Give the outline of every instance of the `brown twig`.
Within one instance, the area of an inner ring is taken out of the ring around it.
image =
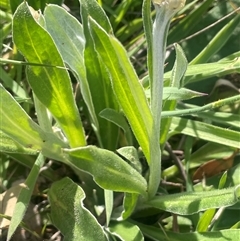
[[[185,183],[187,183],[187,176],[184,168],[181,161],[177,156],[178,155],[175,155],[170,144],[167,141],[165,148],[168,152],[170,156],[173,160],[175,164],[178,168],[180,172]]]

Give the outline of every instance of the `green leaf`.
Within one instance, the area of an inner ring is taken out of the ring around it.
[[[202,211],[208,209],[224,207],[233,205],[239,201],[240,196],[238,192],[239,187],[232,187],[224,189],[208,191],[198,192],[190,192],[180,193],[168,195],[158,196],[154,198],[147,203],[149,206],[177,214],[184,215],[188,215]]]
[[[190,137],[191,136],[186,136],[184,148],[184,154],[185,158],[184,163],[185,161],[185,167],[182,169],[185,171],[186,175],[186,191],[194,191],[193,184],[191,176],[190,171],[189,172],[191,162],[190,162],[192,151],[194,140],[195,142],[194,138]]]
[[[172,71],[172,74],[171,79],[169,85],[171,87],[167,87],[163,88],[163,100],[165,99],[166,100],[163,105],[163,111],[171,111],[175,110],[177,103],[176,98],[179,98],[179,100],[184,99],[188,96],[188,94],[193,97],[188,97],[190,98],[195,97],[193,92],[189,90],[182,88],[183,84],[181,83],[186,71],[188,63],[187,60],[183,51],[179,45],[175,44],[176,58]],[[163,119],[162,118],[160,128],[161,126],[160,133],[161,133],[160,138],[160,143],[162,150],[164,146],[168,137],[169,129],[171,124],[172,118],[167,118],[169,119]],[[166,95],[169,89],[170,91],[169,96],[166,96]]]
[[[238,114],[228,113],[217,111],[213,111],[210,110],[206,111],[196,112],[196,114],[193,114],[203,119],[208,121],[208,123],[212,122],[221,124],[221,126],[223,125],[229,128],[229,127],[233,127],[238,129],[240,128],[239,123],[239,116]],[[189,108],[187,109],[199,108],[199,106],[188,104],[184,103],[184,105],[178,105],[178,109],[184,109]],[[209,109],[211,109],[210,107]],[[237,103],[237,100],[236,101]]]
[[[170,31],[168,40],[170,44],[171,43],[176,42],[185,37],[191,32],[191,30],[195,28],[201,20],[201,16],[206,13],[214,0],[206,0],[208,1],[201,2],[201,4],[193,9],[195,10],[190,13],[192,14],[188,14]]]
[[[6,134],[14,141],[18,143],[23,146],[22,148],[32,149],[33,152],[37,151],[38,152],[42,150],[47,156],[58,160],[62,160],[61,151],[60,152],[61,147],[66,147],[67,145],[53,134],[45,132],[32,120],[22,108],[6,90],[0,85],[0,114],[1,118],[0,125],[0,130]],[[16,148],[17,143],[14,147]]]
[[[192,108],[184,109],[173,111],[163,111],[162,114],[162,118],[164,118],[174,116],[181,116],[185,115],[196,114],[199,112],[207,111],[212,109],[221,107],[225,105],[230,105],[239,102],[240,98],[240,95],[235,95],[233,96],[210,103],[203,106]]]
[[[10,1],[8,0],[1,0],[0,3],[1,8],[5,9],[6,10],[10,10],[11,5],[10,7]]]
[[[196,228],[197,231],[199,232],[203,232],[208,231],[208,228],[215,214],[216,210],[217,209],[208,209],[210,210],[206,210],[201,217],[198,222],[198,224]]]
[[[122,221],[124,222],[114,222],[110,225],[109,229],[113,235],[114,235],[120,239],[122,241],[144,241],[144,239],[143,235],[140,230],[138,226],[131,223],[127,221]]]
[[[105,118],[106,120],[110,121],[121,128],[124,132],[125,136],[127,140],[127,145],[132,145],[132,133],[130,128],[128,124],[126,119],[123,114],[112,109],[108,108],[107,108],[103,110],[99,113],[99,115],[101,118]]]
[[[239,137],[239,132],[231,130],[204,123],[198,121],[190,120],[183,118],[173,117],[171,125],[171,129],[174,134],[179,133],[180,133],[196,137],[205,140],[225,145],[232,147],[240,148]]]
[[[91,93],[92,99],[94,106],[95,112],[97,116],[99,124],[99,127],[97,135],[100,146],[107,149],[112,150],[116,150],[119,133],[119,128],[115,125],[105,119],[99,117],[98,114],[103,110],[107,108],[113,109],[118,112],[119,107],[114,94],[112,90],[110,77],[106,69],[103,61],[99,57],[96,51],[89,27],[88,25],[89,17],[90,16],[98,21],[108,32],[112,32],[111,26],[107,17],[103,10],[96,1],[82,1],[81,8],[81,12],[83,27],[86,43],[85,42],[84,59],[87,79]],[[100,18],[102,22],[99,22]],[[94,58],[91,56],[95,56]]]
[[[181,81],[183,78],[187,69],[188,63],[185,55],[180,45],[176,44],[174,45],[176,53],[176,58],[172,71],[172,76],[170,85],[171,87],[175,87],[179,88],[183,86],[181,83]]]
[[[92,175],[97,184],[103,188],[115,191],[119,191],[133,193],[139,193],[146,197],[147,185],[146,180],[133,168],[118,156],[112,152],[107,150],[98,148],[94,146],[89,146],[80,148],[72,149],[62,149],[65,154],[65,158],[71,160],[66,162],[75,168],[80,169],[89,173]]]
[[[17,96],[23,99],[27,99],[28,97],[25,90],[15,81],[5,72],[3,68],[0,68],[0,73],[1,79],[3,82],[5,87],[7,88],[11,88],[11,91]]]
[[[233,59],[231,59],[227,61],[220,61],[213,63],[202,64],[190,65],[187,70],[185,75],[184,84],[184,85],[202,80],[209,79],[207,78],[218,76],[218,77],[233,73],[234,72],[240,73],[240,60],[238,56]],[[187,78],[190,76],[192,78]],[[239,56],[240,52],[238,55]],[[169,75],[170,77],[170,72]]]
[[[112,36],[107,34],[94,20],[90,19],[90,27],[92,32],[96,50],[104,63],[111,77],[112,84],[113,90],[120,105],[129,122],[134,133],[139,143],[142,148],[148,162],[150,161],[149,144],[150,137],[152,125],[152,116],[144,93],[142,87],[139,82],[136,74],[127,56],[126,52],[120,43]]]
[[[31,148],[26,148],[20,145],[12,139],[7,135],[0,131],[0,152],[11,153],[18,153],[30,155],[37,155],[38,153],[38,151]]]
[[[122,1],[124,2],[119,2],[116,9],[114,9],[114,13],[110,15],[110,20],[113,27],[114,33],[117,30],[119,25],[125,21],[124,17],[125,17],[128,12],[131,11],[132,1]],[[130,22],[129,25],[131,25]]]
[[[225,185],[227,180],[227,176],[228,174],[226,170],[222,175],[220,179],[218,189],[220,189],[224,188]]]
[[[39,155],[35,162],[33,167],[30,172],[25,182],[24,186],[20,191],[16,205],[15,205],[13,214],[9,228],[8,233],[7,240],[10,240],[24,216],[31,198],[37,179],[41,168],[44,164],[45,159],[42,154],[39,154]]]
[[[113,204],[114,196],[113,191],[105,189],[104,190],[104,199],[105,203],[106,217],[106,224],[104,225],[108,226],[110,222],[113,208],[114,202]]]
[[[98,2],[94,0],[80,0],[81,11],[82,15],[84,14],[82,13],[86,14],[99,23],[104,30],[109,33],[113,33],[113,31],[109,20],[106,14],[100,6]],[[83,16],[81,17],[85,18]],[[84,8],[84,12],[83,10]]]
[[[3,87],[0,83],[0,102],[1,100],[0,110],[1,116],[0,129],[16,141],[21,144],[28,148],[31,148],[35,150],[39,150],[42,145],[42,141],[39,133],[41,128],[34,122],[31,119],[18,103],[14,99]]]
[[[134,193],[125,193],[123,205],[124,209],[121,215],[121,216],[123,220],[127,220],[131,215],[134,211],[137,204],[138,199],[139,195]]]
[[[238,222],[231,227],[231,229],[240,229],[240,221]]]
[[[239,115],[237,114],[221,112],[206,111],[208,112],[204,112],[196,113],[198,114],[196,115],[205,120],[209,120],[212,122],[221,124],[227,126],[228,128],[232,127],[240,129],[239,122]]]
[[[64,240],[69,241],[83,240],[84,241],[95,241],[97,236],[97,240],[102,241],[107,241],[102,228],[97,222],[96,218],[84,207],[83,202],[85,198],[85,194],[81,187],[76,184],[70,179],[66,177],[63,179],[54,183],[51,187],[48,193],[48,197],[51,205],[51,219],[53,223],[61,232],[64,236]]]
[[[188,89],[184,88],[172,87],[164,87],[163,92],[163,100],[185,100],[197,97],[200,97],[206,95],[206,94],[198,92]],[[150,98],[150,91],[149,89],[145,91],[146,96],[149,98]],[[166,111],[165,108],[164,111]]]
[[[52,117],[50,116],[48,111],[46,107],[41,103],[35,95],[33,92],[33,97],[35,110],[38,120],[39,126],[46,132],[53,133],[52,121]]]
[[[44,14],[45,19],[46,23],[46,29],[51,35],[54,40],[57,47],[63,59],[66,64],[73,72],[77,78],[80,84],[80,89],[84,100],[86,104],[92,120],[94,126],[94,130],[99,130],[99,126],[97,118],[95,112],[90,91],[88,81],[87,83],[86,71],[84,65],[84,58],[83,54],[85,46],[85,39],[82,26],[79,21],[62,8],[58,6],[49,4],[45,9]]]
[[[185,77],[183,81],[185,83],[182,85],[186,85],[187,83],[191,83],[207,79],[211,77],[215,77],[216,76],[220,77],[229,74],[234,73],[232,72],[240,73],[240,52],[238,52],[217,62],[213,63],[191,65],[189,65],[187,70],[185,74]],[[171,78],[171,71],[170,71],[164,74],[165,87],[166,86],[168,86]],[[149,85],[149,76],[146,76],[143,80],[143,84],[146,89]]]
[[[142,167],[141,163],[139,159],[137,150],[132,146],[126,146],[117,150],[117,154],[118,152],[122,157],[126,158],[131,166],[140,173],[142,173]],[[135,193],[125,193],[124,197],[123,206],[124,209],[121,215],[123,220],[125,220],[131,216],[131,215],[134,211],[137,204],[138,198],[139,195]]]
[[[74,99],[70,78],[66,70],[57,68],[38,66],[27,66],[27,74],[28,80],[33,90],[37,97],[50,111],[56,119],[66,135],[71,147],[82,146],[86,144],[84,132],[78,111]],[[63,61],[51,37],[34,19],[26,2],[24,2],[19,6],[14,15],[13,22],[13,39],[17,47],[29,62],[52,65],[53,66],[64,66]]]
[[[118,155],[119,154],[127,160],[132,167],[140,173],[142,173],[142,165],[139,159],[138,152],[135,147],[131,146],[126,146],[117,150]]]
[[[142,224],[137,224],[144,235],[154,240],[169,241],[184,241],[188,240],[211,241],[219,241],[234,240],[238,240],[240,234],[240,230],[228,230],[230,229],[212,232],[201,232],[181,233],[177,232],[173,233],[174,232],[163,231],[162,229]]]
[[[151,0],[144,0],[143,3],[142,11],[144,30],[145,35],[147,44],[147,54],[148,68],[150,80],[151,83],[152,81],[153,70],[152,59],[152,54],[153,52],[152,47],[153,49],[152,44],[153,40],[152,39],[152,32],[153,24],[151,16]]]
[[[216,52],[220,50],[231,36],[231,35],[234,30],[239,24],[240,19],[240,15],[238,13],[236,16],[223,27],[200,53],[192,60],[190,64],[192,65],[193,64],[206,63]]]
[[[51,3],[56,4],[57,4],[61,5],[63,2],[63,0],[44,0],[38,1],[32,0],[28,0],[28,4],[33,8],[38,10],[40,9],[43,13],[45,6],[46,8],[46,5]],[[12,13],[13,11],[14,13],[17,8],[19,4],[19,1],[17,0],[10,0],[11,4]]]

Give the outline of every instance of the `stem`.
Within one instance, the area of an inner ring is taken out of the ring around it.
[[[156,18],[153,25],[153,39],[152,68],[153,74],[151,82],[151,109],[153,117],[153,121],[152,134],[150,142],[150,160],[151,158],[150,167],[149,185],[148,189],[149,193],[149,198],[154,197],[157,191],[160,182],[161,172],[161,153],[159,141],[160,137],[160,132],[161,118],[162,106],[164,71],[164,64],[166,48],[166,40],[169,27],[171,19],[178,9],[183,6],[184,2],[183,0],[165,0],[156,0],[153,1],[156,11]]]

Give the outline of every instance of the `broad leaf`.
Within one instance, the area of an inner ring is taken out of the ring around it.
[[[28,80],[33,90],[37,97],[50,111],[56,119],[66,135],[70,143],[71,147],[82,146],[86,144],[84,132],[78,111],[74,101],[73,93],[69,75],[65,69],[42,66],[27,66],[27,74]],[[34,19],[26,2],[24,2],[19,6],[14,15],[13,22],[13,40],[19,50],[24,55],[28,62],[36,63],[54,66],[64,66],[63,61],[51,37]]]
[[[98,223],[95,217],[84,206],[83,201],[85,198],[85,194],[81,187],[76,184],[70,179],[66,177],[63,179],[54,183],[51,187],[48,193],[48,197],[51,205],[51,218],[53,223],[61,232],[64,236],[64,241],[74,241],[78,240],[89,241],[95,241],[97,237],[97,241],[107,241],[102,228]]]
[[[14,99],[3,87],[0,83],[0,99],[1,103],[0,108],[0,113],[1,119],[0,124],[0,128],[4,133],[8,135],[15,141],[28,148],[33,148],[31,149],[37,150],[41,149],[42,143],[43,143],[42,138],[40,135],[41,129],[36,123],[32,121],[32,120],[22,108]]]
[[[67,66],[71,69],[78,80],[80,84],[80,89],[85,102],[88,108],[95,130],[99,131],[99,126],[97,118],[95,112],[90,91],[88,82],[87,81],[86,72],[84,64],[84,56],[83,56],[85,45],[85,39],[82,26],[79,21],[62,8],[58,6],[49,4],[44,11],[44,15],[46,23],[46,28],[49,33],[54,40],[57,47],[63,59]]]
[[[72,149],[64,149],[63,151],[65,154],[66,162],[73,167],[87,172],[91,174],[98,185],[106,189],[117,191],[133,193],[139,193],[146,197],[147,193],[147,184],[145,179],[138,172],[122,159],[118,156],[112,152],[107,150],[98,148],[94,146],[89,146],[80,148]],[[69,158],[69,164],[67,161]]]

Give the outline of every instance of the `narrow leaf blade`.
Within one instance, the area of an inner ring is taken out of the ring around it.
[[[42,154],[39,154],[39,155],[35,162],[33,167],[30,172],[25,182],[24,186],[21,190],[18,197],[18,200],[14,208],[13,216],[9,227],[7,240],[10,240],[12,236],[22,220],[24,216],[26,211],[36,183],[39,173],[40,169],[44,164],[45,159]]]
[[[181,193],[169,195],[159,196],[154,198],[148,202],[148,205],[159,209],[178,214],[183,215],[188,215],[209,209],[216,208],[233,205],[239,201],[239,194],[237,194],[238,188],[236,187],[233,187],[224,189],[208,191],[198,192],[191,192]]]
[[[116,150],[117,145],[119,130],[117,126],[103,118],[100,118],[98,114],[103,110],[107,108],[111,108],[118,112],[119,110],[119,106],[117,102],[114,94],[112,90],[110,77],[106,69],[103,61],[99,57],[94,45],[94,43],[89,27],[89,16],[97,20],[101,25],[107,32],[112,32],[110,23],[106,15],[103,10],[96,1],[82,1],[81,9],[81,13],[83,25],[84,34],[86,42],[84,52],[84,61],[86,69],[86,74],[94,106],[95,112],[98,118],[99,126],[98,134],[99,144],[104,148],[111,150]],[[95,55],[95,58],[91,57]],[[101,22],[98,21],[101,19]]]
[[[93,35],[93,39],[95,43],[95,47],[99,55],[105,64],[110,75],[114,92],[120,105],[122,108],[127,118],[138,141],[141,146],[146,157],[148,161],[150,160],[149,145],[149,141],[151,132],[152,124],[152,117],[149,106],[147,102],[146,97],[143,91],[142,87],[139,82],[136,74],[127,56],[126,52],[122,46],[114,37],[107,34],[94,20],[90,19],[90,27]]]
[[[174,117],[172,120],[171,126],[171,130],[176,133],[181,133],[199,138],[205,140],[233,147],[240,148],[239,137],[239,132],[223,128],[209,124],[198,121],[191,120],[183,118]]]

